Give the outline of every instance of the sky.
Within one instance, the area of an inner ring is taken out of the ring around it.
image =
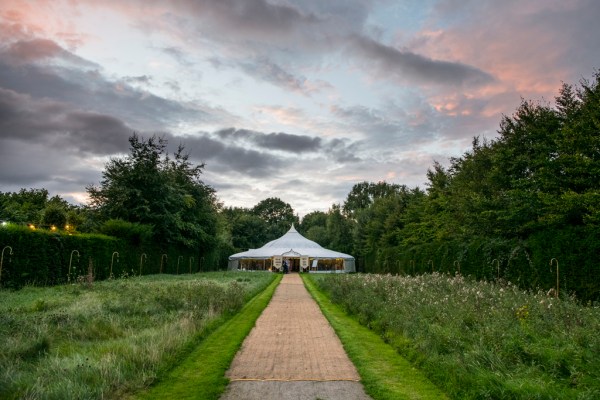
[[[186,0],[58,0],[38,1],[0,0],[0,192],[43,187],[77,205],[86,203],[86,186],[99,184],[107,161],[129,154],[128,138],[135,132],[146,138],[156,135],[166,138],[172,151],[182,143],[194,163],[204,164],[203,181],[214,188],[223,206],[252,207],[265,198],[276,197],[291,205],[299,216],[343,203],[354,184],[364,181],[393,183],[425,188],[427,170],[437,161],[444,165],[470,148],[473,137],[495,139],[502,115],[512,115],[523,99],[552,104],[563,82],[577,85],[582,79],[591,79],[600,65],[600,2],[596,0]]]

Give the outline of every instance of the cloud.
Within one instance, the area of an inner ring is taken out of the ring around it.
[[[188,60],[188,56],[184,50],[178,47],[173,46],[163,47],[159,50],[172,57],[180,64],[184,67],[191,67],[195,64]]]
[[[234,37],[241,38],[271,40],[278,37],[287,36],[299,28],[318,23],[318,17],[311,13],[304,13],[294,6],[283,3],[276,4],[263,0],[206,0],[202,1],[191,0],[181,2],[184,9],[188,10],[196,17],[202,19],[202,24],[213,30],[230,32]]]
[[[221,108],[213,107],[199,100],[184,103],[168,99],[129,85],[127,81],[139,83],[149,83],[152,78],[147,75],[132,77],[125,77],[118,81],[113,81],[105,77],[99,70],[29,64],[18,67],[0,62],[0,86],[13,91],[29,95],[33,98],[48,98],[67,104],[71,104],[73,109],[82,109],[93,110],[98,113],[112,115],[124,121],[137,130],[150,130],[159,131],[167,129],[183,120],[193,123],[215,124],[223,121],[234,122],[237,118]],[[0,52],[0,61],[4,54]]]
[[[0,88],[0,129],[1,135],[0,142],[8,139],[29,144],[34,143],[42,143],[55,151],[68,152],[82,152],[95,155],[108,155],[124,151],[127,147],[127,138],[133,130],[122,121],[111,116],[92,112],[73,110],[67,104],[47,99],[34,99],[27,95]]]
[[[325,165],[336,159],[340,167],[346,163],[355,162],[361,160],[354,154],[357,150],[355,143],[347,139],[332,139],[328,140],[317,137],[290,134],[281,132],[275,133],[266,133],[244,129],[229,128],[216,131],[212,133],[202,132],[172,139],[181,139],[194,159],[204,163],[217,173],[232,173],[238,176],[243,176],[255,178],[267,178],[275,180],[301,167],[306,162],[310,161],[311,165]]]
[[[138,76],[126,76],[122,78],[123,81],[129,84],[131,84],[150,85],[152,80],[152,77],[148,75],[142,75]]]
[[[88,185],[98,183],[101,177],[101,169],[97,167],[98,159],[81,157],[81,154],[74,154],[68,151],[58,151],[48,147],[46,143],[40,142],[33,142],[25,143],[24,141],[0,139],[0,184],[3,192],[17,191],[23,188],[45,188],[52,194],[58,194],[70,201],[78,203],[84,200],[84,188]]]
[[[10,44],[4,52],[5,56],[14,61],[21,63],[26,63],[48,58],[61,57],[70,54],[55,43],[54,41],[46,39],[32,39],[34,40],[20,41]]]
[[[580,0],[568,2],[557,0],[523,2],[514,0],[499,2],[484,2],[472,1],[468,3],[445,0],[437,4],[431,16],[430,27],[443,25],[444,29],[425,29],[413,38],[407,45],[410,49],[417,49],[430,57],[445,58],[453,56],[461,60],[466,60],[492,74],[496,79],[492,89],[495,93],[512,91],[516,100],[509,107],[514,107],[521,97],[529,98],[552,97],[561,81],[576,82],[585,74],[591,73],[593,68],[600,64],[600,54],[593,50],[596,38],[600,36],[600,26],[596,22],[600,17],[600,5],[595,0]]]
[[[226,173],[257,178],[262,178],[273,174],[278,168],[282,167],[283,161],[279,157],[267,156],[262,152],[230,143],[226,143],[219,139],[219,135],[213,135],[206,133],[200,133],[179,138],[189,151],[192,159],[200,163],[204,163],[214,172],[220,174]]]
[[[359,133],[363,147],[371,149],[377,149],[381,152],[393,151],[397,147],[415,146],[433,139],[440,132],[440,116],[425,102],[420,102],[414,99],[399,106],[392,102],[388,102],[380,108],[368,107],[361,105],[346,106],[342,105],[331,105],[330,110],[340,125],[339,130],[344,130],[350,133]]]
[[[265,57],[261,57],[251,61],[241,61],[237,64],[243,71],[257,79],[268,82],[287,90],[300,93],[306,95],[310,95],[333,87],[330,84],[322,80],[318,80],[312,81],[302,76],[297,76]]]
[[[216,135],[224,140],[246,143],[252,146],[257,146],[266,150],[279,150],[289,152],[295,152],[300,153],[313,151],[317,151],[321,148],[322,142],[322,138],[288,134],[280,132],[267,134],[249,130],[229,128],[217,131]]]
[[[18,40],[11,39],[6,40],[4,46],[0,47],[0,53],[5,62],[13,66],[19,66],[34,63],[47,63],[60,62],[69,64],[74,66],[92,68],[98,68],[98,65],[86,60],[63,48],[53,40],[40,38],[25,38]],[[0,30],[6,31],[5,25],[0,23]]]
[[[494,78],[489,74],[475,67],[462,63],[431,59],[409,51],[401,51],[391,46],[385,45],[367,37],[355,35],[350,39],[349,44],[352,52],[360,55],[367,64],[374,65],[379,71],[379,77],[386,77],[391,76],[405,83],[416,80],[422,84],[438,84],[454,86],[479,86],[493,82]]]

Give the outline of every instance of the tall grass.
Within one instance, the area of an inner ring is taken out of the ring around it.
[[[179,360],[196,343],[213,321],[221,316],[238,312],[248,299],[268,285],[275,276],[268,274],[207,273],[203,274],[177,276],[163,275],[122,279],[93,283],[82,283],[49,288],[27,287],[17,291],[0,291],[0,399],[118,398],[120,393],[131,392],[147,386]]]
[[[457,399],[600,399],[600,308],[591,305],[585,306],[570,298],[557,299],[544,293],[528,293],[506,282],[486,283],[434,273],[411,277],[384,275],[354,275],[314,276],[315,282],[350,313],[357,315],[361,323],[376,331],[447,393]]]

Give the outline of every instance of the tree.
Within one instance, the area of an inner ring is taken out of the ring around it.
[[[251,212],[267,223],[267,240],[273,240],[281,236],[287,232],[293,223],[298,224],[298,217],[294,215],[294,211],[290,204],[284,202],[278,198],[268,198],[261,201],[252,208]]]
[[[320,211],[313,211],[313,212],[306,214],[303,218],[300,224],[300,232],[307,238],[316,242],[325,248],[329,247],[329,240],[326,227],[328,215],[327,213]]]
[[[328,247],[334,250],[345,253],[350,253],[352,250],[352,233],[350,223],[342,213],[340,204],[334,204],[329,211],[326,225],[327,237],[329,241]]]
[[[302,233],[306,234],[312,227],[316,226],[325,227],[327,219],[327,213],[320,211],[314,211],[305,215],[302,219],[299,229]]]
[[[162,244],[182,246],[189,248],[198,247],[205,248],[214,243],[216,232],[216,211],[218,206],[213,189],[202,182],[200,178],[204,165],[193,165],[189,160],[189,155],[184,153],[184,147],[180,146],[171,159],[166,151],[167,142],[164,138],[153,136],[146,140],[134,134],[129,138],[130,153],[127,157],[111,159],[106,165],[100,187],[89,186],[87,190],[91,200],[91,207],[101,214],[103,220],[115,219],[152,226],[154,239]]]
[[[401,189],[400,185],[394,184],[390,184],[384,181],[374,183],[366,182],[366,181],[354,185],[345,202],[342,208],[343,213],[350,218],[355,218],[357,212],[368,208],[376,198],[386,197],[396,193]]]
[[[53,203],[55,204],[48,204],[44,209],[42,213],[41,224],[46,227],[53,227],[61,229],[64,229],[67,223],[67,212],[63,206]]]
[[[248,208],[232,207],[222,209],[220,215],[226,222],[228,233],[231,245],[240,251],[260,247],[266,243],[266,236],[268,229],[268,224],[262,218],[252,213]]]
[[[39,224],[42,212],[48,201],[48,191],[45,189],[22,189],[17,193],[3,193],[0,197],[0,219],[7,220],[16,223],[28,223]]]

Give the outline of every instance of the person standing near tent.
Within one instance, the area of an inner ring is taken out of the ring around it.
[[[283,263],[283,273],[286,274],[288,273],[288,265],[286,260],[284,260]]]

